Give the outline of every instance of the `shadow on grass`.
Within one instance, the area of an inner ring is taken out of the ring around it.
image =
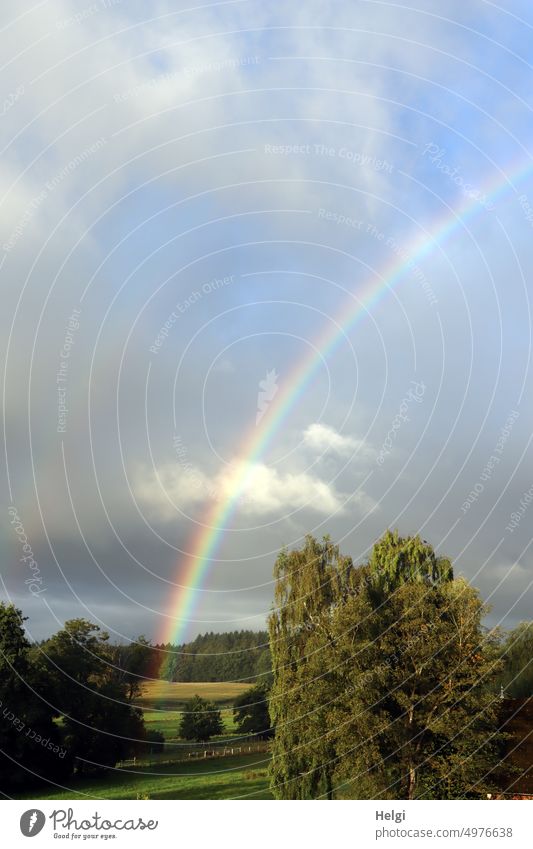
[[[239,797],[258,799],[271,798],[268,788],[268,778],[267,771],[268,757],[259,752],[235,757],[218,758],[200,763],[188,763],[180,761],[152,767],[160,774],[156,775],[146,767],[140,767],[129,770],[110,770],[107,776],[92,779],[82,778],[73,780],[67,789],[44,787],[42,792],[22,797],[45,800],[110,799],[135,800],[140,797],[147,797],[151,799],[233,799]]]

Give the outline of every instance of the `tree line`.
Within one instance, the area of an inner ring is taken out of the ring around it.
[[[270,672],[271,665],[268,635],[266,631],[242,630],[222,633],[206,633],[185,644],[176,646],[169,644],[156,646],[160,656],[159,677],[165,680],[177,682],[250,681],[267,678]]]
[[[120,760],[145,751],[155,742],[161,742],[162,737],[146,730],[141,710],[133,704],[141,690],[142,676],[146,674],[152,655],[148,641],[143,637],[127,646],[110,645],[108,634],[94,624],[83,619],[70,620],[53,636],[39,644],[30,644],[25,632],[23,612],[13,605],[0,602],[0,791],[12,795],[14,791],[47,781],[63,782],[73,774],[90,774],[114,765]]]

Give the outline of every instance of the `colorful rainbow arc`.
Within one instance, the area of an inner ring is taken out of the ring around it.
[[[207,576],[213,557],[226,529],[238,506],[240,497],[244,491],[254,471],[254,465],[265,452],[311,381],[323,360],[331,355],[356,322],[397,285],[417,261],[425,257],[469,220],[485,209],[477,200],[468,198],[458,211],[448,210],[432,229],[428,236],[417,237],[405,253],[409,258],[395,256],[382,270],[365,283],[357,293],[353,293],[335,320],[328,322],[311,350],[294,368],[271,403],[259,426],[253,425],[243,442],[236,464],[237,471],[232,489],[223,500],[210,508],[188,547],[190,552],[178,565],[179,581],[170,605],[172,626],[166,628],[161,643],[178,645],[183,642],[185,631],[197,598],[199,589]],[[513,170],[511,177],[505,176],[489,186],[483,193],[491,203],[533,171],[533,166],[528,158],[527,164]]]

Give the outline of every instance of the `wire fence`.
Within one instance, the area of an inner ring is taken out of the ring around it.
[[[116,769],[125,769],[141,767],[151,764],[173,763],[179,761],[200,760],[214,758],[228,757],[256,753],[268,753],[270,749],[269,741],[261,741],[249,744],[232,745],[215,745],[207,747],[199,745],[188,747],[180,747],[179,751],[170,752],[164,751],[150,752],[144,755],[122,760],[116,764]]]

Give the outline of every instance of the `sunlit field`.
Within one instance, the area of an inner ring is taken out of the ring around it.
[[[145,757],[125,762],[94,778],[73,778],[68,788],[49,787],[42,792],[24,798],[55,799],[59,800],[74,799],[233,799],[237,798],[272,799],[268,786],[267,768],[270,755],[265,751],[248,751],[250,742],[236,736],[232,711],[233,700],[248,688],[246,684],[222,683],[170,683],[161,681],[147,684],[136,703],[142,708],[147,729],[160,731],[165,736],[165,750],[161,752],[155,750]],[[208,744],[194,745],[179,739],[178,732],[182,709],[186,701],[196,694],[213,702],[221,709],[225,732],[222,736],[213,738]],[[217,751],[217,757],[212,756],[211,751]]]

